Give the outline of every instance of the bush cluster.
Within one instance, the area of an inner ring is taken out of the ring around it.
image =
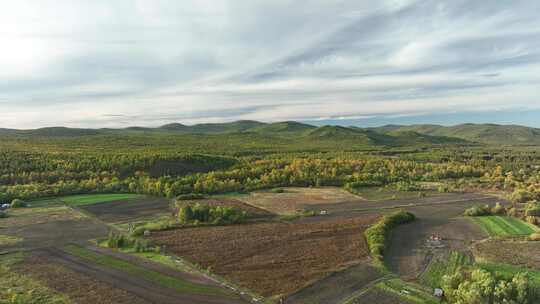
[[[247,213],[235,207],[223,206],[209,206],[198,203],[192,206],[187,205],[180,208],[178,214],[178,219],[181,224],[196,224],[201,223],[224,224],[231,224],[243,222],[247,217]]]
[[[280,188],[275,188],[271,189],[271,192],[274,193],[283,193],[285,192],[284,189]]]
[[[396,188],[396,190],[401,191],[411,192],[415,191],[419,191],[423,190],[421,186],[422,185],[416,184],[418,183],[400,181],[395,184]]]
[[[385,253],[385,249],[387,242],[387,240],[393,228],[401,224],[404,224],[412,221],[416,218],[414,214],[401,210],[392,214],[384,216],[374,225],[369,228],[364,232],[368,245],[370,251],[372,256],[377,260],[382,261]]]
[[[131,232],[131,236],[137,237],[139,236],[143,236],[146,230],[147,231],[160,231],[169,229],[173,227],[174,227],[174,222],[166,220],[157,220],[159,221],[149,222],[144,224],[136,227]]]
[[[108,235],[107,244],[108,248],[133,248],[137,252],[146,252],[154,249],[149,246],[147,240],[136,239],[128,237],[122,234],[116,234],[112,232]]]
[[[457,272],[452,275],[444,275],[441,283],[447,303],[472,304],[483,303],[487,304],[506,303],[522,304],[537,303],[534,288],[530,285],[528,276],[524,273],[519,273],[508,279],[500,278],[485,270],[481,269],[476,269],[469,273],[463,271]]]
[[[11,203],[11,208],[23,208],[27,207],[27,204],[23,201],[19,199],[14,199]]]
[[[477,205],[467,209],[464,211],[464,215],[474,217],[479,216],[500,215],[504,215],[506,214],[506,210],[500,203],[496,203],[496,205],[492,207],[486,204],[487,205]]]

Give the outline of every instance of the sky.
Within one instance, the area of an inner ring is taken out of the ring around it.
[[[540,127],[540,0],[419,1],[411,0],[256,0],[53,0],[0,0],[0,127],[24,129],[51,126],[93,127],[157,126],[173,122],[188,124],[250,120],[269,122],[294,120],[317,124],[336,124],[370,126],[392,123],[429,123],[452,124],[471,122],[515,123]]]

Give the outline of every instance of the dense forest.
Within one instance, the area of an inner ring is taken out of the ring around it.
[[[48,196],[83,193],[131,192],[170,197],[188,193],[216,193],[249,191],[284,186],[340,186],[352,192],[359,187],[424,182],[444,182],[449,188],[464,189],[481,187],[504,190],[508,192],[525,191],[531,200],[539,198],[540,193],[537,186],[540,182],[540,156],[534,147],[522,146],[507,147],[482,144],[471,144],[452,139],[419,141],[418,134],[385,135],[377,132],[330,126],[317,128],[297,123],[288,122],[279,124],[249,124],[258,132],[245,132],[237,122],[230,125],[204,126],[206,131],[171,133],[171,129],[185,129],[180,125],[164,126],[165,132],[131,129],[127,133],[110,131],[106,134],[79,131],[66,133],[66,129],[56,129],[34,133],[28,131],[21,133],[8,132],[2,135],[0,147],[0,202],[9,202],[15,198],[27,200]],[[228,133],[214,133],[220,128],[224,130],[233,129]]]

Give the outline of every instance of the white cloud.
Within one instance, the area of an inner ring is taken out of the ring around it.
[[[336,119],[437,113],[453,111],[507,110],[539,107],[540,57],[540,3],[530,0],[513,1],[511,5],[496,1],[354,1],[350,0],[330,1],[317,0],[241,1],[103,0],[23,1],[8,0],[0,2],[0,127],[27,128],[48,125],[103,127],[134,125],[155,125],[176,120],[184,123],[241,119],[257,119],[267,121],[329,117]],[[110,114],[126,115],[131,119],[121,119]]]

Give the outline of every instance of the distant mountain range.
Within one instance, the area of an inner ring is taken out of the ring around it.
[[[113,134],[118,135],[127,134],[208,134],[252,134],[260,136],[285,137],[287,138],[296,137],[306,140],[317,141],[321,140],[328,141],[359,142],[372,145],[389,145],[394,146],[424,144],[463,144],[518,145],[540,145],[540,129],[516,125],[476,124],[464,124],[453,126],[427,125],[390,125],[372,128],[347,127],[339,126],[324,126],[320,127],[293,121],[289,121],[273,123],[264,123],[256,121],[243,120],[227,123],[213,123],[190,125],[185,125],[178,123],[167,124],[156,128],[138,127],[130,127],[122,129],[86,129],[59,127],[52,127],[29,130],[0,129],[0,136],[47,137],[74,137],[104,135]]]

